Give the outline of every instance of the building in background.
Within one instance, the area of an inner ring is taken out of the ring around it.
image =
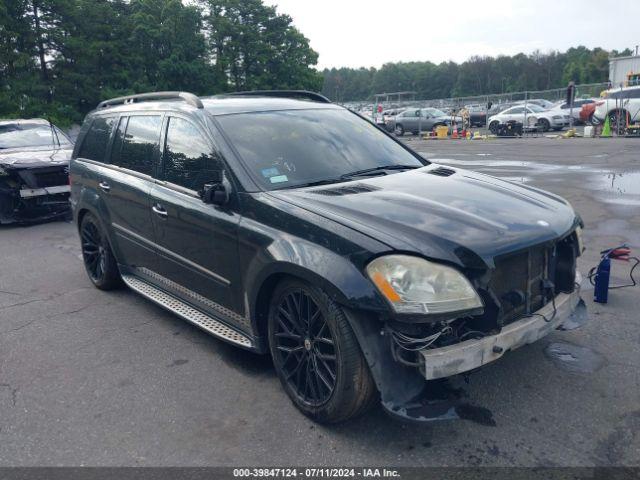
[[[636,49],[636,55],[620,57],[610,58],[609,63],[609,79],[613,87],[617,87],[622,85],[627,86],[636,85],[640,85],[640,55],[638,55]]]

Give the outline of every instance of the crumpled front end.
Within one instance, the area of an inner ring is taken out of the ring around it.
[[[559,293],[552,301],[530,315],[524,317],[505,326],[497,333],[463,341],[459,343],[439,348],[421,350],[422,362],[420,369],[426,379],[431,380],[453,376],[479,368],[500,358],[507,352],[537,341],[563,325],[571,316],[579,305],[586,309],[580,298],[580,289],[576,287],[572,293]]]
[[[51,165],[53,166],[35,167],[4,166],[0,167],[0,224],[17,223],[27,223],[62,217],[68,215],[70,211],[69,196],[70,189],[67,165]]]
[[[534,342],[569,323],[574,327],[583,322],[572,319],[578,312],[585,318],[586,308],[580,298],[581,277],[576,267],[576,260],[582,249],[579,233],[574,229],[560,238],[494,257],[494,268],[464,272],[482,299],[483,306],[481,310],[457,316],[427,315],[410,317],[397,315],[383,318],[362,327],[363,321],[356,321],[355,328],[381,394],[382,403],[386,410],[397,416],[418,421],[427,421],[433,419],[413,416],[410,412],[424,412],[423,408],[413,408],[427,398],[431,381],[466,373],[486,365],[502,357],[505,353]]]

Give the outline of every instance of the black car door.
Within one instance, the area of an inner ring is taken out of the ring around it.
[[[177,114],[170,114],[163,124],[162,159],[156,181],[151,191],[151,205],[158,256],[156,267],[157,281],[175,294],[192,303],[241,328],[246,329],[247,323],[244,316],[244,298],[240,288],[241,282],[238,264],[237,229],[241,217],[238,212],[236,196],[232,193],[229,203],[223,207],[204,203],[199,194],[205,183],[219,177],[224,165],[211,140],[197,120]]]
[[[143,267],[151,266],[155,259],[149,194],[153,183],[152,171],[159,158],[159,145],[162,121],[162,115],[156,114],[138,114],[124,115],[120,117],[110,153],[109,167],[102,170],[97,182],[98,190],[106,207],[119,262],[128,266]]]

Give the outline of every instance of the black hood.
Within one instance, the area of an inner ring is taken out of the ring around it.
[[[4,149],[0,150],[0,166],[14,168],[36,168],[60,165],[68,165],[71,155],[73,146],[71,146],[54,149],[50,146],[46,147],[27,147],[16,149]]]
[[[555,239],[571,231],[579,221],[571,206],[562,198],[535,188],[516,184],[478,173],[431,164],[420,169],[313,189],[305,188],[270,192],[276,197],[331,219],[385,243],[392,249],[420,253],[427,257],[449,261],[464,267],[492,267],[496,256]]]

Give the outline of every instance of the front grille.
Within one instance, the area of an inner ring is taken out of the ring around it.
[[[68,174],[63,167],[53,169],[49,168],[40,170],[35,170],[33,173],[35,180],[36,188],[44,188],[63,185],[68,185]]]
[[[526,250],[497,257],[495,263],[496,267],[492,274],[489,287],[498,302],[499,309],[498,324],[504,325],[510,323],[523,316],[538,310],[551,301],[552,297],[563,291],[573,291],[574,285],[576,248],[574,248],[575,234],[568,237],[554,244],[549,244],[534,246]],[[554,287],[552,291],[544,286],[545,281],[550,282]]]

